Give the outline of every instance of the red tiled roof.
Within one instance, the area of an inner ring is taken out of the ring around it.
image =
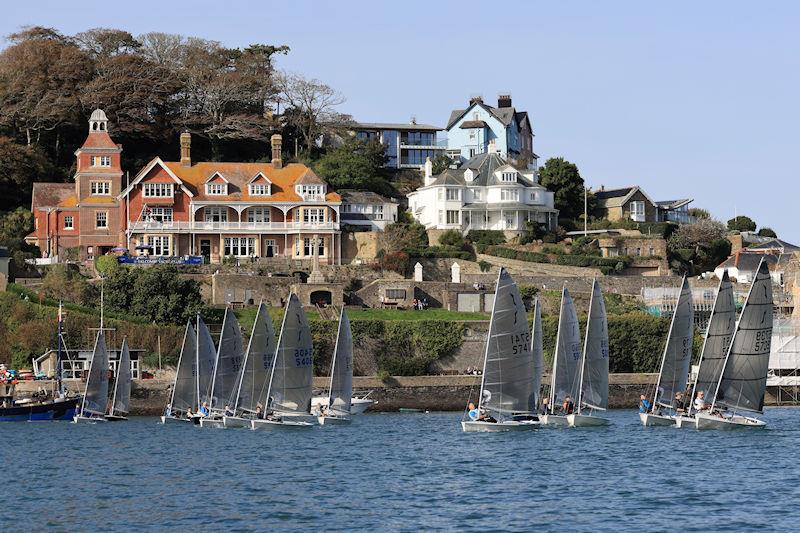
[[[57,183],[37,182],[33,184],[32,197],[32,209],[54,207],[58,205],[70,196],[75,194],[75,185],[71,183]]]
[[[81,147],[81,149],[92,148],[111,148],[115,149],[119,147],[111,138],[107,131],[91,131],[88,135],[85,141]]]

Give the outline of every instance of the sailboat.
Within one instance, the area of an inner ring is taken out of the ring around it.
[[[281,427],[299,428],[313,426],[308,422],[291,418],[309,417],[312,393],[313,363],[313,346],[311,333],[305,313],[296,294],[292,293],[287,302],[269,383],[267,388],[265,401],[266,409],[265,418],[251,420],[251,429],[269,429]]]
[[[533,317],[534,315],[531,336],[531,350],[533,358],[533,382],[532,387],[534,395],[533,405],[538,407],[541,402],[541,394],[542,376],[544,367],[542,326],[541,309],[540,303],[537,297],[534,303]]]
[[[695,417],[697,429],[763,428],[767,423],[757,418],[738,414],[742,411],[757,413],[763,412],[773,323],[773,300],[771,279],[767,263],[762,259],[749,291],[731,342],[710,410],[706,412],[698,412]]]
[[[327,407],[321,409],[321,413],[318,419],[319,425],[342,424],[350,424],[350,409],[352,394],[353,354],[352,343],[352,333],[348,316],[343,306],[340,316],[337,338],[331,365],[331,376],[328,397]]]
[[[129,348],[127,343],[127,339],[123,339],[120,355],[117,368],[117,373],[110,411],[105,416],[106,420],[111,421],[120,421],[127,420],[127,416],[129,409],[131,390],[131,382],[132,378]]]
[[[726,269],[720,281],[706,332],[698,366],[698,371],[686,409],[686,414],[675,417],[675,424],[677,428],[696,427],[694,399],[700,394],[710,402],[719,381],[723,368],[729,345],[734,333],[736,322],[736,313],[733,289]]]
[[[211,388],[210,403],[210,415],[200,419],[200,427],[213,427],[220,428],[224,427],[223,415],[229,410],[234,401],[240,379],[240,371],[242,367],[243,353],[243,341],[238,321],[231,308],[226,308],[216,358]]]
[[[540,422],[535,419],[534,362],[526,311],[519,290],[507,271],[501,267],[498,277],[487,339],[479,401],[477,409],[478,417],[460,421],[464,432],[488,432],[536,429]],[[495,422],[480,418],[484,412],[491,417],[497,417]]]
[[[565,286],[562,291],[562,295],[552,372],[549,401],[549,412],[539,417],[543,424],[551,426],[568,426],[566,413],[557,414],[557,402],[563,402],[567,396],[574,400],[578,394],[578,387],[580,383],[580,370],[581,356],[580,333],[577,315],[573,300],[568,290]]]
[[[245,354],[235,399],[233,406],[234,416],[223,416],[224,427],[250,427],[250,420],[259,416],[260,400],[261,395],[266,391],[273,366],[273,359],[275,355],[276,345],[274,331],[271,318],[266,305],[261,302],[258,308],[252,331]]]
[[[87,423],[106,422],[104,416],[107,412],[108,396],[108,371],[109,363],[101,319],[101,327],[97,334],[87,379],[85,391],[79,412],[73,418],[74,423]]]
[[[595,278],[592,287],[583,354],[581,360],[580,383],[575,413],[567,414],[567,419],[569,427],[597,426],[608,425],[611,421],[593,414],[594,410],[606,410],[608,406],[608,387],[609,365],[608,330],[606,312],[603,298],[599,284]],[[586,407],[590,410],[589,414],[583,414]]]
[[[676,418],[682,414],[677,412],[673,415],[660,413],[662,408],[673,410],[673,400],[678,392],[683,393],[686,389],[692,354],[693,328],[694,313],[691,289],[687,279],[684,275],[678,300],[674,310],[663,354],[659,373],[652,404],[652,412],[639,414],[640,419],[644,426],[671,426],[676,424]]]

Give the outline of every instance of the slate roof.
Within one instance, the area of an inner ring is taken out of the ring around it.
[[[509,164],[507,160],[497,153],[484,153],[477,155],[465,162],[459,167],[455,169],[449,168],[436,176],[431,186],[444,185],[462,185],[477,186],[508,185],[508,183],[499,181],[494,174],[500,168],[506,166],[512,166],[521,173],[529,171]],[[540,185],[534,183],[520,173],[516,182],[526,187],[546,189]],[[467,185],[463,175],[466,169],[471,169],[477,173],[475,179]]]
[[[740,251],[724,260],[717,268],[738,268],[739,271],[750,272],[756,272],[760,262],[763,258],[771,268],[779,262],[783,262],[789,258],[781,259],[781,255],[791,255],[789,254],[765,254],[742,251]]]
[[[684,199],[672,200],[660,201],[656,201],[656,205],[660,208],[665,209],[676,209],[692,202],[693,199],[686,198]]]
[[[397,203],[397,200],[384,197],[372,191],[359,191],[350,189],[338,190],[338,192],[344,204],[376,204]]]
[[[56,207],[71,196],[74,196],[75,188],[75,183],[56,183],[34,182],[32,192],[32,209],[54,207]]]
[[[624,206],[633,195],[637,192],[641,192],[652,205],[656,205],[644,191],[639,186],[634,186],[630,187],[627,187],[615,189],[606,189],[594,191],[594,195],[598,202],[598,206],[602,208],[611,208]]]
[[[788,253],[800,251],[800,247],[777,238],[774,238],[762,243],[756,244],[748,247],[746,251],[771,250],[776,250],[782,253]]]
[[[404,123],[357,123],[354,129],[375,130],[390,130],[429,131],[436,132],[442,130],[442,128],[437,126],[426,124]]]
[[[496,117],[503,125],[508,126],[516,117],[518,125],[529,116],[526,112],[522,111],[518,112],[514,107],[507,107],[499,108],[493,107],[481,102],[476,102],[474,105],[480,106],[492,115]],[[452,111],[446,127],[448,130],[468,111],[474,106],[470,105],[469,107],[462,109],[457,109]]]

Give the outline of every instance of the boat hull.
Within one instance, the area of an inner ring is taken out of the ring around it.
[[[72,398],[61,401],[49,402],[33,405],[27,405],[4,408],[0,408],[0,422],[44,421],[69,421],[73,419],[76,414],[80,398]]]
[[[73,423],[80,424],[89,424],[104,423],[108,421],[103,417],[90,417],[79,415],[75,415],[73,418]]]
[[[694,416],[675,416],[675,428],[696,428],[696,420]]]
[[[767,424],[763,421],[755,418],[738,415],[734,415],[730,417],[721,417],[704,413],[698,413],[696,417],[696,428],[700,430],[724,430],[747,429],[757,429],[764,428]]]
[[[467,432],[491,432],[514,431],[526,431],[538,429],[540,425],[540,421],[509,421],[495,422],[473,421],[461,421],[462,431]]]
[[[209,428],[223,428],[225,427],[223,418],[209,418],[205,417],[200,419],[199,423],[200,427]]]
[[[353,397],[351,400],[350,413],[351,415],[362,414],[377,402],[376,401],[368,398],[363,398]],[[329,398],[325,396],[317,396],[312,399],[311,410],[316,411],[323,407],[327,407],[328,405]]]
[[[639,413],[640,420],[644,426],[653,427],[659,426],[662,427],[672,426],[675,425],[675,417],[664,415],[659,415],[652,413]]]
[[[343,416],[319,416],[317,418],[319,425],[323,426],[326,425],[346,425],[351,423],[351,418]]]
[[[251,420],[250,422],[252,430],[279,430],[284,428],[289,429],[296,429],[309,428],[313,427],[313,424],[303,421],[281,419],[283,420],[273,420],[259,419],[257,420]]]
[[[575,413],[566,416],[569,427],[597,427],[610,425],[610,420],[601,417],[590,415],[584,415]]]
[[[194,420],[189,418],[178,418],[170,416],[161,416],[160,419],[161,424],[190,424],[194,423]]]
[[[127,421],[128,419],[127,417],[119,415],[107,415],[106,414],[105,419],[110,422],[121,421]]]
[[[568,421],[566,416],[555,415],[549,414],[544,415],[540,415],[539,419],[542,425],[545,425],[551,427],[568,427],[569,425]]]
[[[250,426],[251,419],[249,419],[238,417],[225,416],[223,419],[223,424],[225,428],[249,428]]]

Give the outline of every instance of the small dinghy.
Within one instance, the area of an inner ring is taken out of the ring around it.
[[[539,391],[534,391],[534,355],[531,349],[531,334],[528,327],[526,310],[518,288],[507,271],[501,267],[498,277],[486,346],[481,386],[478,407],[468,412],[469,419],[461,421],[462,431],[470,432],[526,431],[538,428],[540,424],[536,417],[536,397]]]
[[[73,422],[79,424],[90,423],[90,424],[107,422],[104,416],[107,410],[108,398],[108,373],[109,363],[103,330],[103,323],[101,318],[101,326],[97,333],[82,403],[80,410],[73,418]]]
[[[548,413],[540,416],[541,423],[549,427],[565,427],[569,425],[566,414],[558,409],[557,404],[564,401],[568,396],[571,400],[577,397],[580,378],[581,349],[579,324],[573,300],[566,286],[562,290],[562,295],[551,379]]]
[[[713,401],[709,410],[698,412],[695,417],[697,429],[722,429],[763,428],[767,424],[758,418],[742,415],[741,411],[756,413],[762,413],[766,388],[773,323],[773,300],[771,279],[767,263],[762,259],[749,291],[724,362],[723,370],[715,392]]]
[[[200,427],[225,428],[224,418],[225,414],[234,400],[240,377],[243,355],[243,340],[240,327],[237,319],[231,308],[226,308],[216,356],[209,403],[210,414],[200,420]]]
[[[341,311],[336,343],[331,364],[331,376],[328,397],[327,407],[321,407],[317,422],[321,425],[345,425],[351,423],[350,410],[352,393],[353,355],[353,343],[350,322],[344,307]]]
[[[638,413],[642,424],[646,426],[675,426],[677,416],[682,416],[684,412],[678,412],[673,404],[677,393],[683,393],[686,389],[692,354],[693,328],[694,310],[692,302],[692,293],[686,276],[684,276],[679,296],[672,318],[665,345],[653,399],[651,412]],[[666,409],[669,414],[663,414],[662,409]]]
[[[130,356],[127,339],[123,339],[117,370],[116,380],[112,399],[110,412],[105,415],[106,420],[111,421],[126,421],[129,410],[132,377],[131,370]]]

